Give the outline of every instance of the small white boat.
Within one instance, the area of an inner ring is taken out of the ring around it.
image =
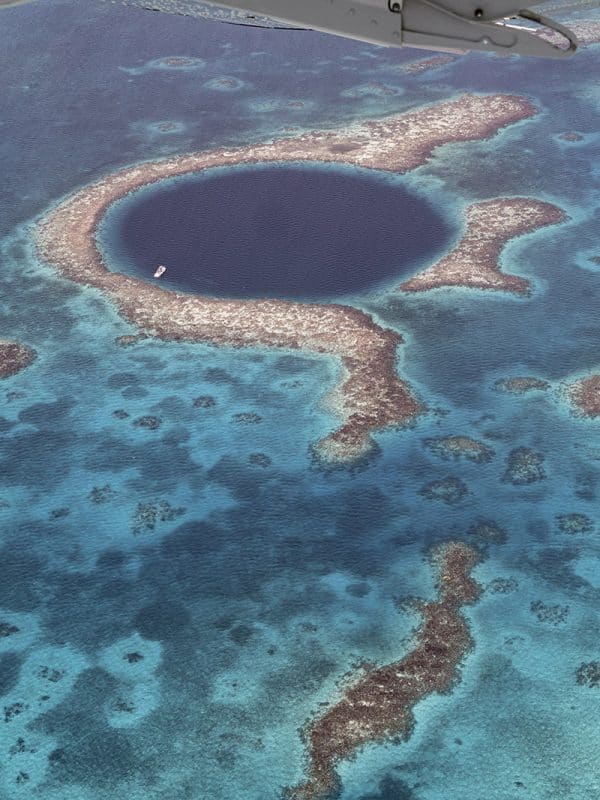
[[[166,271],[166,267],[162,265],[159,265],[155,271],[153,277],[156,278],[160,278]]]

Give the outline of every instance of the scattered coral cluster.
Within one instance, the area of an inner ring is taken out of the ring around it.
[[[568,514],[561,514],[556,517],[559,529],[563,532],[569,534],[590,533],[594,531],[594,522],[589,516],[583,513],[576,512]]]
[[[509,453],[506,470],[503,477],[504,482],[509,482],[515,485],[525,485],[540,481],[546,478],[544,467],[545,457],[540,453],[536,452],[529,448],[525,447],[520,447],[514,449]]]
[[[514,394],[521,395],[534,390],[544,391],[550,388],[550,383],[542,379],[529,376],[517,376],[513,377],[500,379],[494,383],[494,388]]]
[[[474,544],[484,548],[493,544],[502,544],[506,542],[508,537],[506,530],[495,522],[490,520],[483,520],[472,525],[468,530],[468,534]]]
[[[186,508],[174,507],[167,501],[162,500],[155,502],[139,502],[134,513],[132,532],[137,535],[145,530],[150,531],[154,530],[158,522],[167,522],[172,521],[185,513]]]
[[[461,479],[451,476],[442,479],[434,480],[428,483],[420,490],[420,494],[426,499],[431,500],[440,500],[448,504],[452,504],[460,502],[468,493],[468,487]]]
[[[487,462],[492,459],[494,452],[492,449],[483,443],[467,436],[449,436],[443,437],[426,439],[425,444],[433,453],[445,459],[453,458],[458,459],[461,457],[479,463]]]
[[[600,687],[600,662],[596,661],[592,661],[587,663],[581,663],[576,672],[576,680],[577,684],[592,687]]]
[[[547,604],[540,600],[531,602],[530,609],[539,621],[554,625],[558,625],[566,622],[570,611],[569,606],[562,606],[559,604]]]

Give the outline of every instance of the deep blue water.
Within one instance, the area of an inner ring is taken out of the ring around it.
[[[579,666],[600,661],[600,438],[598,424],[571,417],[560,396],[560,381],[599,367],[599,273],[589,258],[598,254],[598,46],[563,64],[467,55],[442,69],[408,78],[398,68],[424,53],[387,51],[317,35],[243,30],[80,0],[47,0],[0,13],[0,337],[19,338],[39,351],[35,365],[0,385],[0,622],[19,630],[0,638],[0,800],[275,800],[303,774],[303,747],[298,731],[309,715],[336,696],[336,684],[358,660],[387,663],[405,653],[415,618],[398,604],[398,598],[434,595],[426,547],[449,537],[471,541],[470,527],[487,518],[506,528],[507,543],[492,547],[475,575],[487,590],[468,614],[475,645],[452,692],[419,703],[410,741],[368,748],[340,767],[343,800],[598,800],[600,688],[576,682]],[[134,332],[100,294],[60,279],[37,261],[31,246],[31,220],[66,193],[121,166],[182,152],[268,140],[291,128],[320,130],[454,96],[463,91],[512,91],[532,96],[541,113],[487,141],[442,148],[423,167],[401,179],[406,190],[428,200],[453,227],[468,202],[501,194],[543,196],[568,210],[570,223],[517,240],[503,254],[503,264],[533,281],[529,299],[452,290],[405,298],[384,282],[347,299],[404,336],[398,367],[431,410],[412,429],[377,435],[378,456],[354,470],[323,471],[310,457],[310,445],[336,423],[321,400],[336,380],[338,365],[329,359],[276,350],[230,350],[147,339],[130,348],[118,347],[116,337]],[[480,439],[495,452],[486,464],[441,459],[424,444],[428,437],[462,434]],[[503,480],[510,451],[529,446],[544,457],[545,479],[520,487]],[[551,381],[552,389],[517,398],[494,388],[497,378],[530,373]],[[455,505],[425,498],[421,488],[448,476],[462,480],[469,491]],[[557,516],[584,513],[596,524],[592,533],[561,532]],[[188,69],[169,70],[161,60],[177,54],[193,59]],[[159,419],[156,430],[135,423],[149,414]],[[567,143],[558,136],[574,129],[584,138]],[[239,424],[239,413],[258,414],[255,424]]]
[[[149,280],[157,265],[166,264],[168,287],[206,295],[229,297],[268,297],[298,299],[324,299],[359,293],[402,278],[439,255],[450,239],[451,227],[428,199],[407,188],[400,180],[372,171],[347,168],[336,169],[307,164],[212,170],[198,177],[166,182],[135,193],[108,215],[101,237],[107,243],[106,252],[108,265]]]

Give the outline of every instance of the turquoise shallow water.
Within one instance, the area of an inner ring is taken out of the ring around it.
[[[337,696],[338,681],[359,660],[384,664],[403,656],[417,618],[399,601],[408,596],[433,597],[434,589],[424,550],[449,537],[473,542],[472,526],[491,519],[507,532],[475,572],[486,592],[467,612],[475,645],[452,692],[428,698],[416,707],[414,735],[406,743],[371,746],[340,768],[343,800],[519,800],[596,800],[600,781],[597,764],[600,687],[576,680],[581,666],[598,662],[600,436],[598,425],[572,416],[559,391],[562,381],[600,366],[597,269],[598,139],[597,45],[560,66],[472,56],[415,77],[397,68],[421,53],[393,53],[312,35],[237,30],[106,5],[83,10],[74,2],[49,1],[3,12],[0,55],[3,180],[0,213],[1,336],[22,340],[39,352],[35,365],[0,385],[0,624],[0,798],[59,800],[274,800],[303,774],[303,749],[298,730],[310,714]],[[379,434],[377,456],[353,469],[324,470],[311,460],[310,446],[335,424],[320,402],[337,377],[336,361],[279,350],[236,351],[147,339],[125,349],[115,339],[134,332],[99,293],[65,282],[36,261],[31,244],[32,222],[63,194],[123,165],[191,149],[259,141],[290,127],[321,128],[454,96],[462,90],[519,92],[534,97],[541,114],[486,142],[447,147],[405,180],[453,220],[470,201],[506,194],[542,197],[566,209],[570,222],[517,240],[503,252],[503,266],[532,280],[533,295],[526,299],[457,290],[408,297],[379,288],[344,298],[405,336],[398,368],[431,410],[411,429]],[[468,434],[494,451],[486,463],[440,458],[425,439]],[[543,457],[543,479],[522,486],[504,480],[511,451],[523,446]],[[516,397],[497,388],[498,379],[531,374],[548,381],[550,388]],[[585,513],[594,530],[575,534],[560,530],[560,515]],[[450,476],[462,489],[447,503],[423,489]],[[165,56],[193,58],[186,70],[164,68]],[[558,136],[574,129],[583,138],[567,143]]]

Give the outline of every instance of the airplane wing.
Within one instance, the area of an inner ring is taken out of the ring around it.
[[[598,7],[600,0],[559,0],[524,11],[516,0],[234,0],[220,0],[216,3],[199,0],[120,0],[127,4],[157,11],[179,14],[229,23],[269,28],[287,28],[316,30],[386,46],[405,46],[462,53],[473,49],[500,53],[558,58],[572,55],[578,46],[575,36],[565,25],[547,18],[541,10],[549,9],[558,14]]]
[[[228,8],[199,0],[120,0],[123,4],[140,7],[149,10],[194,17],[233,24],[248,25],[255,27],[274,28],[288,28],[296,26],[287,25],[263,15],[234,8]]]
[[[315,30],[379,45],[398,47],[404,46],[461,53],[478,50],[501,54],[561,58],[572,55],[577,50],[577,39],[573,32],[561,22],[548,18],[546,12],[555,15],[576,14],[600,7],[600,0],[548,0],[529,9],[520,8],[520,0],[217,0],[110,0],[151,10],[255,27]],[[25,3],[32,0],[0,0],[0,10]]]

